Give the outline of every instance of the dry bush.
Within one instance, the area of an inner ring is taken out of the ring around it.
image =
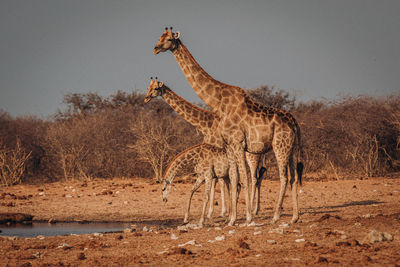
[[[140,117],[131,128],[132,133],[136,136],[136,143],[127,146],[136,151],[137,151],[139,159],[149,164],[154,172],[156,181],[160,181],[167,165],[172,158],[179,152],[193,145],[201,142],[201,136],[197,134],[193,126],[192,126],[176,114],[164,115],[160,115],[160,112],[143,112]]]
[[[22,178],[24,173],[26,169],[26,163],[30,156],[31,152],[27,153],[24,150],[21,146],[21,142],[17,139],[16,147],[13,149],[7,149],[0,141],[0,179],[1,185],[6,186],[17,184],[22,182]]]
[[[273,86],[271,87],[267,85],[263,85],[255,89],[248,89],[247,92],[254,100],[264,105],[273,107],[290,111],[294,109],[296,101],[296,98],[289,93],[281,89],[277,89]]]
[[[368,176],[382,175],[389,171],[393,170],[393,163],[396,157],[395,152],[395,139],[399,132],[386,120],[390,115],[390,111],[388,108],[388,99],[377,99],[369,97],[359,97],[355,98],[345,98],[339,101],[331,103],[312,103],[308,106],[303,104],[295,111],[301,125],[306,161],[306,171],[311,172],[317,172],[322,170],[326,170],[338,177],[340,172],[342,175],[350,173]]]

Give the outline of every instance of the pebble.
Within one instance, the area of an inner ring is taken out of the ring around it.
[[[235,230],[232,230],[228,231],[228,235],[229,233],[231,235],[236,233],[236,231]]]
[[[297,239],[294,241],[299,243],[300,242],[305,242],[305,239],[303,238],[301,239]]]
[[[41,235],[37,235],[39,236],[36,236],[36,238],[41,240],[45,239],[45,236]]]
[[[222,241],[226,239],[224,235],[220,236],[218,236],[214,239],[217,241]]]
[[[273,233],[284,234],[284,229],[280,228],[274,228],[276,229],[271,229],[270,228],[269,233]]]
[[[148,232],[149,230],[150,229],[146,226],[144,226],[142,230],[144,232]]]
[[[263,234],[262,233],[262,231],[257,231],[252,234],[257,235]]]
[[[72,195],[68,194],[64,197],[68,198],[72,198]]]
[[[270,244],[275,244],[278,243],[274,240],[267,240],[267,243]]]
[[[171,235],[171,239],[173,240],[177,240],[178,238],[173,232]]]

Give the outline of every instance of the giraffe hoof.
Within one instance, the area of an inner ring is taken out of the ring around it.
[[[299,219],[300,218],[292,218],[291,223],[297,223]]]

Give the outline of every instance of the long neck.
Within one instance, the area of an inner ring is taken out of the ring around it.
[[[163,97],[168,104],[180,115],[187,121],[195,127],[205,136],[210,134],[209,132],[212,124],[213,124],[215,117],[214,113],[210,111],[200,108],[192,104],[181,97],[164,85],[164,90]]]
[[[199,151],[201,148],[202,144],[200,144],[192,147],[181,152],[176,156],[174,158],[169,164],[164,174],[163,179],[167,180],[171,183],[172,183],[176,176],[183,170],[191,166],[191,167],[195,166],[198,161],[199,157]]]
[[[218,109],[221,99],[221,88],[224,84],[216,80],[209,75],[196,61],[183,43],[180,43],[177,49],[173,53],[174,57],[180,66],[189,83],[194,90],[197,95],[209,106],[214,110]]]

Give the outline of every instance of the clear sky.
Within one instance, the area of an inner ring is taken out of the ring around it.
[[[181,70],[170,52],[153,56],[152,51],[165,26],[172,26],[181,33],[181,39],[196,59],[211,76],[223,82],[247,88],[270,85],[296,93],[299,100],[305,100],[326,98],[331,99],[344,94],[382,96],[400,92],[400,1],[394,0],[228,0],[112,0],[0,0],[0,108],[15,116],[22,115],[36,115],[44,118],[60,109],[63,96],[68,93],[96,92],[103,96],[108,96],[119,90],[129,92],[135,89],[145,92],[151,76],[157,76],[180,95],[193,102],[200,102],[186,80]]]

